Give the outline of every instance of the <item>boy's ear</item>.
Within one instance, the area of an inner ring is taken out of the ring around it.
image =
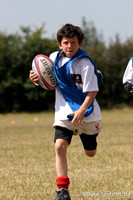
[[[57,44],[60,49],[62,49],[62,48],[59,42]]]
[[[80,45],[80,48],[83,44],[83,41],[81,41],[79,45]]]

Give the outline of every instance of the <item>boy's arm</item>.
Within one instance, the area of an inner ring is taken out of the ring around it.
[[[74,126],[78,126],[83,122],[84,114],[86,110],[91,104],[92,102],[95,98],[97,94],[97,91],[91,91],[90,93],[89,91],[83,103],[80,108],[76,111],[72,113],[70,113],[70,115],[74,115],[73,120],[71,122]]]

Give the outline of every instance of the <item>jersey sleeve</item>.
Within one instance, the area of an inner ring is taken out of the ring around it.
[[[130,59],[127,66],[123,76],[123,84],[128,83],[126,82],[133,84],[133,66],[132,59]]]
[[[95,71],[94,68],[93,64],[91,62],[88,58],[85,58],[80,61],[82,62],[81,69],[81,73],[83,84],[83,92],[99,91],[97,77],[94,71]]]
[[[58,53],[58,51],[51,53],[49,57],[53,62],[54,62]]]

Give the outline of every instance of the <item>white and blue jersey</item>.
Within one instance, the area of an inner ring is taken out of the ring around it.
[[[92,63],[88,58],[84,57],[83,57],[73,61],[70,65],[70,73],[74,81],[78,88],[82,89],[82,92],[85,93],[93,91],[99,91],[96,74],[94,72],[94,67]],[[63,95],[58,87],[56,89],[55,114],[55,121],[62,120],[67,120],[67,115],[68,115],[73,112],[71,108],[68,103],[63,96]],[[97,99],[95,99],[93,104],[94,108],[92,113],[89,116],[85,117],[84,116],[84,121],[87,122],[91,122],[95,121],[100,120],[102,119],[101,114],[100,108],[96,100]],[[59,61],[59,68],[61,68],[64,64],[70,60],[71,59],[63,56],[62,56],[60,60]],[[54,62],[58,53],[59,52],[55,52],[50,55],[50,59]]]

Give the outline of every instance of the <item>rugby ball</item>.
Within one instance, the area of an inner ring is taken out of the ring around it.
[[[32,70],[37,73],[39,77],[39,81],[38,84],[43,88],[47,90],[54,90],[56,88],[57,84],[56,85],[56,80],[53,69],[53,64],[52,60],[48,57],[42,54],[39,54],[35,56],[32,62]]]

